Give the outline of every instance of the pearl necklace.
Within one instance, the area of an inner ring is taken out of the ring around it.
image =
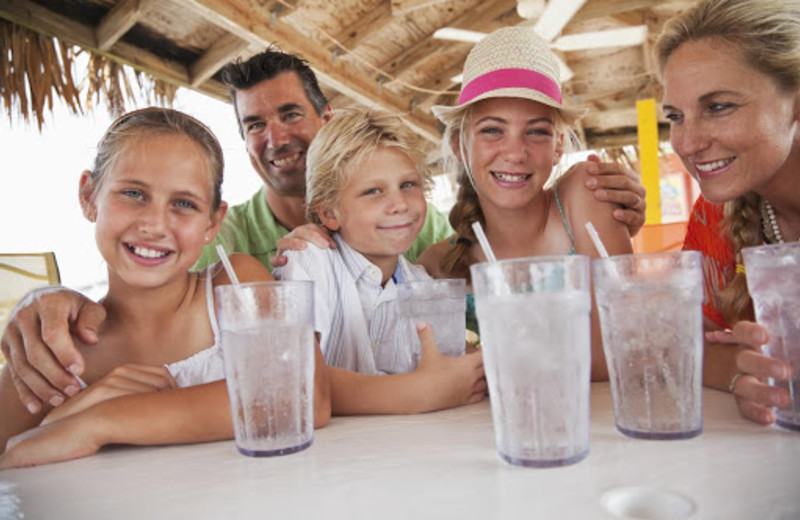
[[[768,243],[785,243],[777,222],[774,210],[771,204],[766,198],[762,197],[760,203],[760,208],[762,228]]]

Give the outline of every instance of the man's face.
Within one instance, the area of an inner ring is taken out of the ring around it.
[[[250,161],[266,185],[278,195],[292,197],[303,197],[305,193],[305,174],[306,152],[314,136],[331,115],[328,110],[321,116],[317,114],[306,95],[299,77],[293,72],[284,72],[271,79],[265,80],[249,88],[236,91],[236,106]]]

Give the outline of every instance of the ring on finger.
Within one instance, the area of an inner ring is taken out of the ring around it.
[[[746,375],[744,372],[738,371],[732,378],[728,386],[728,389],[730,393],[734,393],[735,389],[735,386],[740,377]]]

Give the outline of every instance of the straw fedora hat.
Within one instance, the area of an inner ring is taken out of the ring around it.
[[[434,115],[444,123],[466,107],[486,98],[509,97],[533,100],[558,109],[569,125],[584,115],[586,110],[566,108],[562,103],[558,61],[547,43],[529,27],[505,27],[494,31],[475,45],[466,59],[463,71],[462,89],[456,106],[445,106],[439,105],[431,107]]]

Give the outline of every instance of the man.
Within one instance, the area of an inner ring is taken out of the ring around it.
[[[222,71],[222,80],[229,86],[240,129],[251,163],[265,184],[250,200],[230,209],[217,239],[225,245],[227,252],[248,252],[268,266],[278,252],[280,238],[284,247],[301,248],[305,237],[323,247],[321,234],[311,234],[295,238],[285,236],[304,223],[305,167],[306,152],[311,141],[321,127],[331,116],[331,109],[307,63],[298,57],[270,48],[246,61],[229,63]],[[12,378],[21,399],[32,413],[37,413],[45,401],[56,407],[80,390],[76,377],[84,370],[83,360],[71,341],[73,334],[89,345],[97,342],[96,331],[105,316],[104,308],[79,294],[63,288],[49,288],[30,293],[24,298],[10,318],[0,344],[11,369]],[[633,234],[644,224],[645,193],[634,173],[614,165],[597,163],[589,167],[590,173],[596,173],[587,184],[597,198],[621,205],[614,212],[615,218],[626,223]],[[449,236],[452,231],[445,217],[429,204],[428,215],[418,238],[407,255],[412,262],[425,247]],[[198,268],[218,260],[212,243],[200,258]],[[273,263],[278,266],[282,261],[279,256]]]

